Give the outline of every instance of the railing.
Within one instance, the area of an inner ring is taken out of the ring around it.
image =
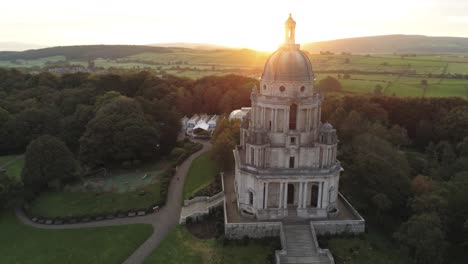
[[[280,264],[281,262],[281,256],[286,256],[287,254],[285,237],[282,222],[280,225],[280,241],[282,249],[280,250],[276,250],[275,253],[276,264]]]
[[[184,206],[188,206],[195,203],[200,202],[204,202],[211,203],[211,202],[216,200],[221,197],[224,196],[224,192],[222,191],[210,197],[208,196],[197,196],[190,200],[184,200]]]
[[[317,240],[317,235],[315,231],[315,229],[311,221],[310,224],[310,228],[312,239],[314,245],[317,250],[318,255],[325,256],[329,259],[330,263],[331,264],[335,264],[334,259],[332,255],[328,249],[324,249],[320,248],[320,247]]]

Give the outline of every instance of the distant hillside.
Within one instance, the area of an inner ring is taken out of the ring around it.
[[[163,43],[153,44],[149,44],[149,46],[164,47],[170,47],[185,48],[203,50],[222,49],[231,49],[230,47],[219,45],[204,43],[191,43],[179,42],[176,42],[172,43]]]
[[[419,35],[386,35],[382,36],[378,36],[351,38],[317,42],[303,44],[301,48],[312,53],[318,53],[322,51],[340,52],[363,53],[417,53],[468,53],[468,38],[450,37],[431,37]]]
[[[69,59],[83,59],[106,58],[119,58],[147,52],[154,52],[161,53],[170,52],[169,49],[161,47],[144,46],[132,45],[85,45],[81,46],[63,46],[40,49],[22,51],[18,52],[6,51],[0,52],[0,60],[15,60],[20,59],[29,60],[62,55]]]

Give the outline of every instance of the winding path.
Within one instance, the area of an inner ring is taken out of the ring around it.
[[[151,224],[153,228],[153,233],[134,253],[125,260],[124,264],[136,264],[143,263],[144,259],[149,256],[165,237],[179,222],[182,205],[183,190],[185,178],[192,162],[196,158],[207,151],[211,145],[209,142],[205,141],[193,140],[202,144],[203,148],[199,151],[193,154],[179,166],[177,171],[173,178],[169,187],[168,198],[165,206],[155,213],[144,216],[121,218],[85,223],[58,225],[46,225],[37,223],[32,221],[26,217],[21,209],[16,209],[16,214],[19,220],[23,223],[37,228],[48,229],[71,229],[93,227],[98,227],[135,224]]]

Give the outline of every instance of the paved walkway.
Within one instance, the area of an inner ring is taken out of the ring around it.
[[[168,198],[165,206],[155,213],[144,216],[129,218],[121,218],[85,223],[58,225],[47,225],[36,223],[27,218],[20,209],[15,212],[20,221],[31,226],[44,229],[69,229],[93,227],[98,227],[133,224],[151,224],[153,228],[153,233],[123,264],[136,264],[143,263],[144,259],[149,256],[165,237],[179,222],[182,204],[182,198],[184,181],[192,161],[203,153],[207,151],[211,145],[208,141],[193,140],[196,142],[203,144],[203,149],[195,153],[180,165],[169,187]]]

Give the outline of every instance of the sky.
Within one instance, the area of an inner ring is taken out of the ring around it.
[[[96,44],[146,44],[176,42],[209,43],[237,47],[243,47],[269,51],[276,49],[283,40],[284,23],[290,12],[297,23],[296,38],[297,43],[352,37],[393,34],[412,34],[436,36],[451,36],[468,37],[468,0],[320,0],[164,0],[81,0],[77,1],[51,0],[3,0],[0,9],[0,42],[28,43],[45,46]]]

